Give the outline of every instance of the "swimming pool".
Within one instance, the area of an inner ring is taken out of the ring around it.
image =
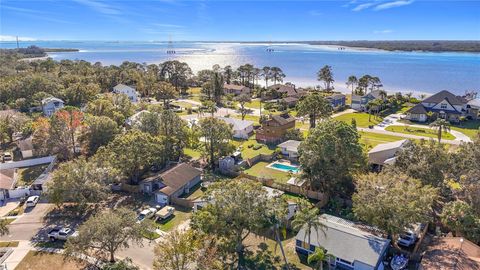
[[[268,167],[279,170],[283,171],[288,172],[298,173],[300,169],[299,168],[298,166],[289,165],[275,162],[275,163],[269,165]]]

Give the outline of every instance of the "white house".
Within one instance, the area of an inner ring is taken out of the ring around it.
[[[218,117],[218,119],[220,119],[231,125],[233,130],[234,135],[233,136],[234,138],[243,139],[248,139],[250,135],[253,131],[253,126],[254,122],[250,121],[233,118],[222,117]]]
[[[387,143],[379,144],[372,148],[368,153],[369,163],[374,165],[380,167],[384,165],[393,164],[395,161],[397,153],[407,145],[410,141],[406,139],[402,140]]]
[[[151,113],[147,110],[143,110],[134,114],[125,120],[125,124],[130,127],[132,127],[137,124],[138,124],[141,119],[141,117],[145,114]]]
[[[135,89],[129,86],[123,84],[119,84],[114,87],[112,92],[118,94],[125,94],[129,98],[131,102],[135,103],[138,102],[139,94]]]
[[[63,108],[64,106],[64,101],[60,99],[53,97],[49,97],[47,98],[46,98],[41,101],[43,114],[48,117],[49,117],[55,113],[57,111]]]
[[[301,142],[302,141],[292,140],[288,140],[278,145],[278,146],[281,150],[282,154],[290,159],[297,159],[298,157],[298,148]]]
[[[333,269],[360,270],[384,270],[383,261],[387,253],[390,242],[390,240],[383,238],[372,233],[376,229],[354,223],[348,220],[326,214],[322,214],[319,219],[324,226],[321,227],[317,230],[313,229],[310,233],[310,245],[308,242],[309,237],[306,228],[301,229],[296,236],[296,252],[303,254],[310,254],[318,247],[325,249],[327,253],[334,256],[328,261],[332,267],[338,267]]]

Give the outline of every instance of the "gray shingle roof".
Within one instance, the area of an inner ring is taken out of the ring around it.
[[[275,115],[271,116],[271,119],[277,122],[281,125],[284,125],[289,123],[295,121],[295,118],[291,116],[288,114],[283,114],[279,115]]]
[[[400,148],[407,142],[410,140],[404,139],[402,140],[396,141],[387,143],[379,144],[373,148],[368,152],[369,154],[378,152]]]
[[[278,145],[278,147],[285,148],[289,151],[294,151],[294,152],[298,151],[298,148],[301,142],[302,141],[292,140],[288,140]]]
[[[114,90],[118,91],[131,90],[135,91],[136,90],[132,87],[122,84],[119,84],[115,86],[114,89]]]
[[[327,214],[323,214],[319,218],[325,226],[317,231],[312,230],[311,237],[311,242],[313,245],[325,248],[327,252],[339,258],[352,262],[359,261],[370,266],[375,267],[380,259],[385,250],[389,245],[390,240],[377,236],[367,230],[374,230],[374,228],[359,225],[347,220]],[[305,236],[305,229],[301,229],[295,238],[302,241],[309,238]]]
[[[424,106],[420,103],[411,108],[406,111],[407,113],[416,114],[426,114],[427,112]]]
[[[233,126],[233,130],[243,130],[249,126],[253,125],[255,123],[252,121],[244,120],[233,118],[223,117],[219,117],[217,118],[224,121],[228,124],[230,124]]]
[[[442,101],[446,99],[451,105],[464,105],[466,102],[463,98],[456,96],[448,91],[447,90],[443,90],[423,100],[422,102],[429,103],[439,103]]]

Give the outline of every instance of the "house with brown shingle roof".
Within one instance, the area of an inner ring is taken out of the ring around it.
[[[242,85],[229,84],[225,83],[224,86],[224,93],[227,94],[239,95],[244,94],[250,94],[251,90],[250,88]]]
[[[262,96],[262,99],[267,100],[275,99],[279,99],[289,97],[300,98],[306,95],[307,93],[306,91],[301,88],[296,88],[296,86],[292,84],[276,84],[268,87],[269,91]]]
[[[189,193],[191,188],[201,182],[201,170],[197,169],[186,163],[180,163],[165,171],[145,179],[140,182],[140,190],[145,193],[154,194],[156,202],[163,205],[170,204],[172,196],[173,197],[177,198],[186,193]]]
[[[271,115],[270,118],[262,123],[262,127],[256,131],[256,140],[265,143],[273,144],[278,143],[285,141],[285,136],[288,130],[295,128],[295,118],[288,114],[282,114],[278,115]]]
[[[8,198],[8,191],[13,189],[15,188],[16,180],[16,170],[17,169],[14,168],[10,169],[1,169],[0,172],[0,200],[4,200]]]

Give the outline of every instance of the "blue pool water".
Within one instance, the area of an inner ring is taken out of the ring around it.
[[[271,167],[284,171],[288,172],[291,171],[295,173],[297,173],[299,170],[299,168],[295,166],[293,166],[277,163],[275,163],[271,165]]]

